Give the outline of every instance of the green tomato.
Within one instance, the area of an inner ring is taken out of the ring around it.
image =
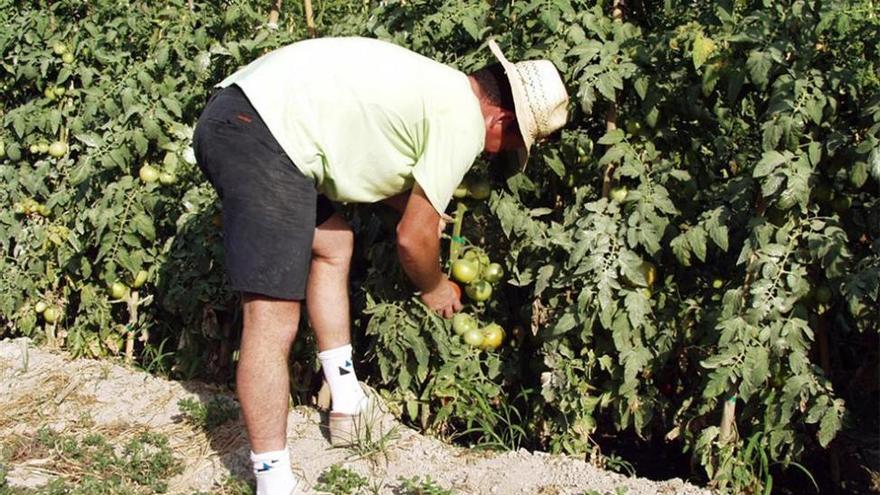
[[[712,285],[713,289],[720,289],[722,288],[724,284],[724,280],[720,278],[716,278],[712,281]]]
[[[31,144],[28,149],[31,154],[38,154],[40,149],[39,145],[37,144]]]
[[[67,52],[67,48],[65,44],[62,42],[58,41],[53,44],[52,48],[55,54],[58,55],[62,55]]]
[[[478,280],[478,281],[471,283],[465,288],[465,292],[471,300],[478,302],[485,302],[492,296],[492,285],[483,280]]]
[[[35,304],[35,311],[38,313],[43,313],[47,308],[48,307],[46,303],[42,301],[40,301]]]
[[[491,192],[491,185],[487,180],[483,179],[477,179],[470,183],[468,188],[470,194],[472,198],[479,200],[485,200],[490,196]]]
[[[471,346],[476,347],[480,347],[482,344],[484,338],[483,333],[479,330],[475,328],[465,332],[462,336],[465,343]]]
[[[53,92],[55,96],[59,97],[63,96],[66,92],[65,88],[59,86],[54,88]]]
[[[504,270],[500,264],[496,263],[491,263],[483,269],[482,274],[482,278],[487,281],[493,284],[499,282],[502,278],[504,274]]]
[[[624,202],[628,194],[628,189],[624,186],[617,186],[619,187],[612,188],[610,192],[610,196],[612,200],[618,203]]]
[[[472,262],[478,268],[487,266],[490,264],[490,260],[488,256],[481,248],[475,247],[470,247],[463,253],[462,258]]]
[[[643,262],[640,267],[640,269],[646,281],[648,287],[652,287],[656,281],[657,275],[657,271],[656,267],[653,263],[649,262]]]
[[[466,259],[457,259],[452,266],[452,276],[457,281],[467,284],[473,281],[477,278],[479,271],[476,264]]]
[[[176,175],[166,172],[161,172],[159,175],[159,182],[164,185],[168,185],[176,183]]]
[[[626,129],[629,135],[637,135],[642,131],[642,126],[640,122],[635,120],[629,120],[626,124]]]
[[[833,294],[831,289],[827,286],[824,285],[817,288],[815,292],[815,299],[818,303],[823,304],[827,304],[831,302]]]
[[[829,186],[824,184],[820,184],[813,188],[811,192],[813,197],[817,202],[822,203],[826,203],[832,199],[833,190]]]
[[[49,144],[47,143],[40,143],[37,145],[37,149],[39,153],[44,154],[48,153],[49,149]]]
[[[66,154],[68,150],[68,145],[61,141],[56,141],[51,144],[48,149],[49,155],[56,158],[60,158]]]
[[[159,171],[156,168],[149,164],[146,164],[140,168],[139,172],[139,176],[142,181],[146,183],[151,183],[155,182],[159,179],[160,175]]]
[[[75,58],[73,54],[69,52],[65,52],[62,56],[62,61],[66,64],[70,64],[74,62]]]
[[[505,333],[503,329],[499,324],[492,323],[483,328],[483,341],[481,344],[481,348],[487,350],[494,350],[501,346],[505,337]]]
[[[56,322],[59,316],[59,312],[57,308],[53,307],[47,307],[43,313],[44,320],[48,323],[52,323]]]
[[[56,99],[56,95],[53,88],[50,86],[45,88],[44,92],[44,96],[50,100],[54,101]]]
[[[110,289],[110,294],[113,299],[123,299],[128,295],[129,289],[126,285],[120,282],[112,282]]]
[[[141,287],[146,283],[148,276],[148,272],[144,270],[137,271],[137,273],[131,286],[137,289]]]
[[[457,313],[453,316],[452,323],[453,329],[456,335],[462,335],[469,331],[477,329],[477,322],[472,316],[464,313]]]
[[[851,206],[851,199],[847,196],[840,195],[834,198],[831,204],[833,210],[839,214],[843,214],[849,210]]]
[[[454,190],[453,195],[454,198],[461,199],[466,197],[468,193],[468,189],[466,185],[462,183]]]

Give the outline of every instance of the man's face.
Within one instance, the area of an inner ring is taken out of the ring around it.
[[[524,146],[514,113],[504,112],[489,126],[486,136],[484,150],[488,153],[493,154],[502,151],[512,150],[520,148]]]

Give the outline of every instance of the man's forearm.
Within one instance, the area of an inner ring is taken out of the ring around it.
[[[430,291],[437,287],[445,278],[440,269],[439,260],[440,243],[438,237],[414,235],[404,236],[399,235],[397,245],[398,253],[403,269],[415,286],[420,290],[424,292]]]

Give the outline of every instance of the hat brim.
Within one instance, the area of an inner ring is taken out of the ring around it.
[[[531,110],[528,105],[525,89],[517,68],[503,54],[494,39],[488,39],[488,45],[490,50],[501,64],[507,76],[511,89],[518,126],[525,146],[516,152],[520,170],[524,170],[529,157],[531,147],[534,143],[534,138],[531,133],[531,129],[535,127],[533,122],[534,118]]]

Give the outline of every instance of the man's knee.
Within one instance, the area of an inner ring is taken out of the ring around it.
[[[287,346],[291,344],[295,338],[300,316],[300,301],[284,300],[251,293],[243,293],[244,327],[245,338],[268,342],[274,345]]]
[[[315,240],[313,247],[313,259],[316,261],[331,264],[337,266],[348,266],[352,257],[354,244],[354,234],[344,219],[337,215],[335,215],[316,229]]]

